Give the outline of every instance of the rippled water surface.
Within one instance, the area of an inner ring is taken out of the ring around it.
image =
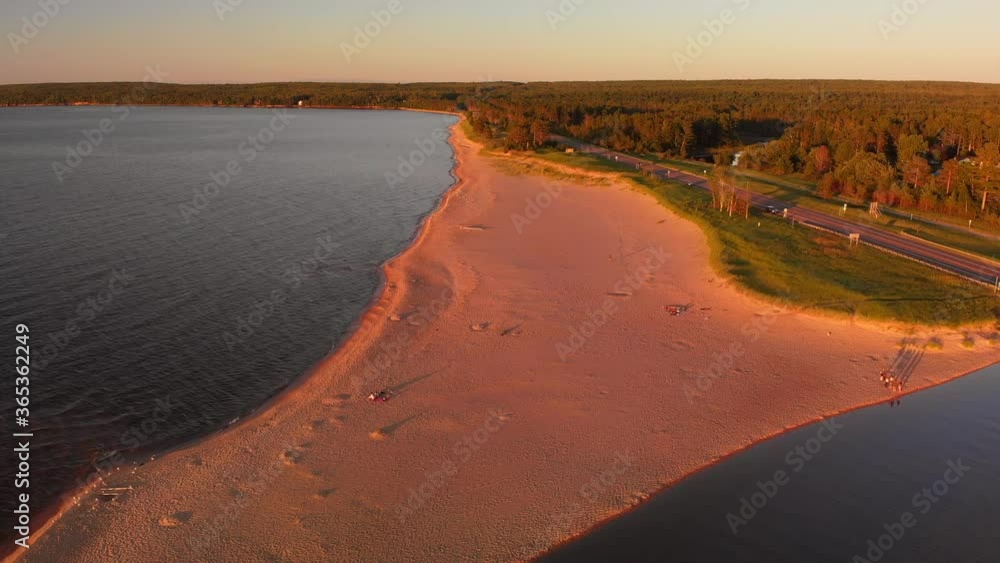
[[[111,451],[138,457],[202,435],[254,410],[329,353],[343,337],[378,285],[380,264],[403,249],[452,183],[453,154],[441,133],[455,121],[453,117],[418,113],[290,110],[280,112],[253,108],[0,108],[0,318],[7,335],[4,358],[13,367],[15,324],[29,325],[31,350],[32,503],[36,512],[99,467],[118,465],[118,457],[98,459]],[[424,149],[410,175],[393,187],[385,177],[420,148]],[[13,402],[5,399],[0,409],[7,430],[13,418]],[[0,485],[5,512],[14,496],[7,478]],[[86,154],[89,144],[97,147],[79,160],[67,154],[67,146]],[[104,118],[115,130],[96,135]]]
[[[965,378],[903,399],[897,406],[884,405],[850,413],[822,424],[805,427],[764,443],[689,478],[626,515],[597,528],[588,535],[550,554],[544,561],[851,563],[871,562],[888,563],[994,563],[1000,561],[1000,444],[1000,365]],[[786,473],[779,486],[775,479],[778,470]]]

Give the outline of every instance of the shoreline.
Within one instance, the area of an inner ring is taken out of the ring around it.
[[[846,408],[844,410],[820,416],[813,420],[804,422],[782,429],[711,461],[667,483],[660,489],[650,494],[648,498],[618,513],[598,521],[582,532],[575,534],[531,557],[532,562],[538,560],[590,534],[605,525],[637,510],[645,503],[679,485],[691,478],[743,454],[765,443],[785,435],[847,414],[880,406],[953,383],[959,380],[986,370],[1000,363],[998,362],[954,376],[949,379],[870,403]]]
[[[253,412],[236,423],[190,443],[154,456],[160,459],[175,458],[192,449],[203,448],[211,443],[220,441],[259,422],[268,415],[272,415],[279,405],[298,399],[307,392],[324,369],[340,361],[347,362],[371,341],[365,341],[366,336],[381,336],[390,321],[387,314],[407,296],[407,286],[400,292],[394,292],[393,284],[400,282],[399,273],[407,275],[406,258],[417,254],[434,230],[434,225],[449,208],[455,198],[468,184],[461,171],[468,164],[462,160],[462,142],[470,143],[461,130],[462,119],[459,115],[459,122],[452,126],[453,132],[449,140],[455,152],[455,163],[452,170],[455,181],[442,197],[435,209],[425,217],[409,245],[379,268],[381,281],[369,304],[352,326],[338,347],[292,383]],[[824,415],[780,430],[727,453],[711,462],[670,481],[661,491],[710,466],[724,461],[764,441],[830,416]],[[72,508],[68,506],[32,535],[35,544]],[[976,368],[913,390],[909,394],[955,380],[981,368]],[[885,402],[890,399],[882,398],[845,409],[835,414],[856,410]],[[394,108],[403,111],[426,111]],[[803,313],[791,313],[799,317]],[[823,322],[820,318],[813,321]],[[76,496],[85,496],[85,492]]]
[[[223,426],[203,436],[189,439],[169,447],[128,460],[115,469],[114,474],[123,469],[136,469],[159,458],[197,446],[229,431],[238,425],[250,422],[278,404],[284,395],[293,391],[311,377],[316,370],[339,354],[340,350],[349,343],[360,329],[366,316],[379,305],[384,297],[387,284],[387,266],[407,253],[423,236],[432,217],[446,205],[450,196],[460,186],[461,180],[456,174],[459,164],[456,151],[451,168],[452,183],[442,194],[434,208],[420,221],[414,234],[404,245],[402,249],[383,263],[377,268],[379,282],[362,311],[347,328],[343,337],[327,355],[317,360],[286,386],[262,403],[250,413]],[[94,492],[111,472],[107,472],[85,486],[67,489],[58,502],[41,510],[32,518],[41,520],[42,524],[31,533],[32,544],[43,536],[59,519],[66,512],[85,496]],[[420,113],[430,113],[450,115],[458,118],[457,122],[448,129],[452,129],[448,142],[455,152],[451,139],[455,128],[461,127],[465,117],[458,113],[404,108],[399,110]],[[18,560],[24,551],[21,547],[12,550],[0,549],[0,563],[11,563]],[[321,108],[334,109],[383,110],[380,108]],[[54,107],[42,104],[33,106],[1,106],[6,107]],[[212,107],[208,106],[148,106],[153,107]],[[93,105],[113,106],[119,104],[84,104]]]

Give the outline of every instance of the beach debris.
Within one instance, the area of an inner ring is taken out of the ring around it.
[[[392,393],[389,389],[384,389],[379,391],[371,393],[367,398],[368,401],[372,403],[384,403],[389,401],[392,397]]]
[[[475,224],[473,225],[464,225],[460,228],[464,230],[479,231],[483,231],[488,230],[487,226],[479,224]]]
[[[475,332],[485,332],[492,324],[488,322],[484,322],[477,325],[470,326],[470,329]]]
[[[120,452],[117,450],[111,450],[101,454],[95,459],[95,463],[100,463],[111,459],[119,455]]]
[[[98,493],[100,500],[107,502],[108,501],[115,501],[121,495],[131,492],[134,487],[128,486],[126,487],[105,487],[100,489]]]
[[[107,497],[116,497],[122,494],[132,491],[133,487],[129,486],[127,487],[105,487],[100,490],[100,495]]]

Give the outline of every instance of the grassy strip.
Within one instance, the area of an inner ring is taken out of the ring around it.
[[[875,220],[869,215],[867,206],[850,204],[844,217],[849,220],[888,231],[912,235],[933,242],[1000,261],[1000,244],[996,239],[951,229],[916,219],[887,215]],[[799,206],[839,216],[845,203],[823,199],[816,195],[815,183],[803,179],[779,177],[751,170],[733,169],[733,173],[740,179],[739,185],[752,191]],[[713,165],[697,162],[659,158],[654,155],[636,155],[642,158],[704,177],[705,169],[710,171]],[[955,222],[953,217],[947,217],[948,222]],[[934,219],[941,220],[941,216]]]
[[[712,208],[709,194],[675,182],[667,182],[645,176],[625,166],[589,155],[569,155],[553,151],[543,151],[533,156],[546,161],[597,172],[614,172],[651,193],[664,205],[701,226],[707,235],[712,251],[713,268],[737,280],[744,287],[768,299],[837,315],[854,315],[878,321],[892,321],[933,326],[981,325],[1000,317],[1000,301],[987,289],[906,259],[890,255],[869,247],[851,248],[844,238],[789,223],[773,216],[756,213],[748,220],[742,217],[733,218]]]

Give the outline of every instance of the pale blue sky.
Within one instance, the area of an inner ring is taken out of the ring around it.
[[[574,0],[398,0],[403,9],[384,27],[372,22],[372,10],[385,10],[391,0],[244,0],[220,20],[215,5],[240,0],[70,0],[33,38],[22,32],[22,18],[40,13],[39,0],[4,0],[0,5],[0,83],[67,81],[142,80],[147,65],[160,67],[172,82],[242,82],[298,80],[407,82],[416,81],[775,78],[831,78],[955,80],[1000,83],[1000,5],[992,0],[851,0],[823,1],[783,0],[709,0],[705,2],[637,0],[577,0],[576,10],[552,26],[550,13],[559,14],[560,4],[575,5]],[[702,36],[706,48],[694,57],[684,53],[689,40],[705,30],[704,21],[719,18],[726,8],[734,15],[718,37]],[[880,31],[879,20],[890,21],[894,5],[920,6],[898,30]],[[347,61],[343,45],[355,43],[355,27],[366,27],[379,31],[367,47],[360,44]]]

